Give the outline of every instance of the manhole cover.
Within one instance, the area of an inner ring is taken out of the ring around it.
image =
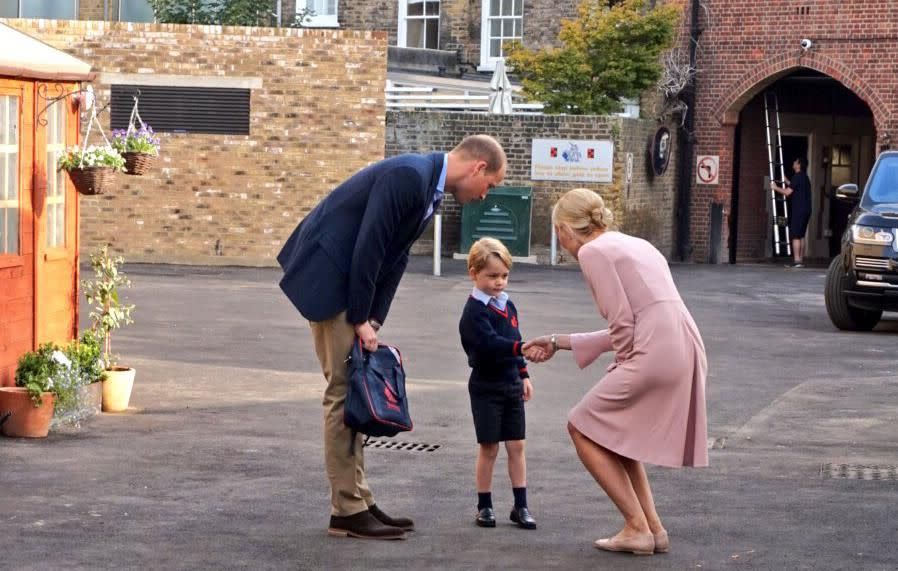
[[[841,464],[834,464],[828,463],[821,466],[821,476],[825,479],[842,479],[865,480],[883,480],[898,481],[898,466],[861,465]]]
[[[403,441],[383,440],[370,439],[363,445],[366,447],[379,449],[396,450],[400,450],[412,452],[433,452],[440,448],[440,445],[436,444],[419,443]]]

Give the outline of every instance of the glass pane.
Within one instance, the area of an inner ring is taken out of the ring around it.
[[[500,8],[501,0],[490,0],[490,16],[498,16],[500,13]]]
[[[513,0],[502,0],[502,15],[513,15]]]
[[[424,11],[424,4],[419,2],[410,2],[408,5],[408,10],[407,12],[408,16],[419,16],[423,15]]]
[[[4,130],[1,125],[0,127],[5,133],[3,138],[5,144],[16,145],[18,144],[17,130],[18,126],[18,97],[7,96],[7,113],[5,116],[6,127]]]
[[[490,41],[490,48],[489,57],[501,57],[501,45],[500,40],[496,39]]]
[[[424,20],[409,20],[407,23],[407,47],[423,47],[423,32]]]
[[[501,29],[502,21],[498,19],[492,19],[490,27],[490,37],[499,37],[501,34]]]
[[[9,18],[18,18],[18,0],[0,0],[0,17]]]
[[[326,13],[327,15],[336,16],[337,14],[337,0],[328,0],[327,4]]]
[[[0,154],[0,202],[4,201],[7,197],[7,171],[8,155],[4,154]]]
[[[19,253],[19,239],[18,232],[19,212],[18,208],[7,208],[5,217],[6,221],[6,227],[5,248],[4,253],[15,254]]]
[[[427,15],[438,16],[440,11],[440,2],[426,2],[425,6],[427,7],[425,12]]]
[[[52,151],[47,151],[47,196],[50,197],[55,196],[56,192],[55,188],[57,179],[56,177],[52,175],[53,169],[53,162],[55,158],[55,153]]]
[[[514,21],[510,19],[503,20],[503,28],[502,37],[512,37],[514,33]]]
[[[514,0],[514,14],[517,16],[522,16],[523,14],[523,0]]]
[[[154,14],[148,0],[121,0],[121,13],[119,18],[121,21],[134,22],[155,22]]]
[[[57,144],[65,144],[66,118],[66,111],[65,104],[61,102],[57,102],[56,106],[57,115],[56,126],[57,128],[53,142]]]
[[[522,31],[521,20],[519,19],[515,19],[514,22],[514,31],[513,36],[517,38],[523,37],[522,36]]]
[[[52,169],[55,171],[56,181],[55,185],[58,193],[62,194],[64,198],[66,196],[65,191],[66,175],[65,171],[59,170],[55,170],[58,159],[62,154],[61,152],[57,152],[54,156],[54,161]]]
[[[438,49],[438,30],[439,28],[437,19],[431,19],[427,21],[426,32],[426,42],[425,47],[432,49]]]
[[[61,247],[65,246],[65,204],[60,204],[56,206],[57,213],[56,216],[56,228],[54,246]]]
[[[62,19],[73,20],[77,19],[76,8],[76,0],[29,0],[22,3],[22,18],[33,18]]]
[[[18,153],[6,154],[7,164],[7,181],[6,198],[9,199],[14,200],[18,198]]]

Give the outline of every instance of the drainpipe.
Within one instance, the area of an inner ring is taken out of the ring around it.
[[[692,249],[690,234],[691,210],[691,189],[693,181],[695,108],[695,96],[697,76],[693,76],[692,82],[684,88],[683,99],[687,107],[685,120],[682,126],[678,129],[679,165],[679,181],[677,215],[677,235],[676,258],[682,262],[691,259]],[[701,31],[699,26],[700,8],[699,0],[692,0],[691,11],[689,64],[693,70],[696,65],[696,54],[698,41]]]

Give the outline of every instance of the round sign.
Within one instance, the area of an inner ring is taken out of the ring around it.
[[[652,139],[650,151],[650,155],[652,167],[654,174],[658,176],[662,175],[667,169],[671,153],[671,135],[670,131],[667,127],[661,126],[656,131]]]

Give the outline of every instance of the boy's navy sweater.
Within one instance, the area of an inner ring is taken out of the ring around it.
[[[518,328],[517,310],[509,299],[504,312],[493,306],[488,306],[473,297],[469,297],[463,311],[459,326],[462,345],[468,357],[469,365],[473,368],[468,383],[483,388],[520,386],[521,379],[529,377],[522,353],[522,338]]]

